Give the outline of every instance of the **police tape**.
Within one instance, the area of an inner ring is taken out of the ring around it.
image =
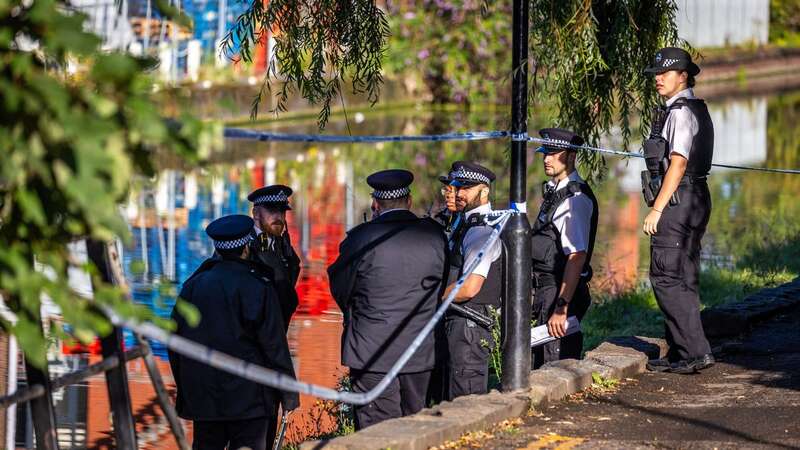
[[[598,147],[594,147],[586,145],[580,145],[566,144],[559,142],[557,145],[562,146],[566,145],[577,150],[583,150],[626,157],[644,158],[644,155],[640,153],[615,150]],[[716,163],[712,163],[710,166],[715,167],[742,170],[789,174],[800,174],[800,169],[785,169],[761,167],[745,166]],[[529,137],[527,141],[543,144],[552,142],[547,139]]]
[[[431,318],[379,383],[370,391],[362,393],[344,392],[322,386],[300,381],[288,375],[242,360],[166,331],[150,323],[124,318],[108,307],[101,307],[109,319],[115,326],[128,328],[143,336],[160,342],[174,352],[234,375],[281,390],[302,393],[326,399],[357,405],[365,405],[376,399],[399,374],[402,369],[441,319],[468,277],[477,266],[491,246],[497,242],[510,217],[519,212],[511,210],[494,211],[485,222],[494,229],[475,257],[467,261],[463,274],[457,281],[455,287],[437,309]]]
[[[422,135],[332,135],[283,133],[239,128],[225,128],[224,137],[232,139],[244,139],[262,141],[287,142],[353,143],[409,142],[475,141],[480,140],[509,138],[513,141],[525,141],[546,144],[552,142],[546,139],[531,137],[526,133],[512,133],[508,131],[475,131]],[[800,174],[800,169],[782,169],[712,163],[713,167],[752,171],[757,171],[788,174]],[[578,150],[582,150],[625,157],[644,158],[644,154],[585,145],[581,146],[566,144]],[[560,147],[566,145],[559,142]]]
[[[417,141],[432,141],[430,142],[459,140],[468,141],[503,138],[511,136],[508,131],[472,131],[468,132],[424,135],[332,135],[280,133],[256,130],[236,128],[225,128],[223,137],[234,139],[245,139],[263,141],[294,142],[350,143],[406,142]]]

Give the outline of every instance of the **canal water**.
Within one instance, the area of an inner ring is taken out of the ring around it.
[[[305,381],[334,387],[344,372],[339,361],[341,315],[329,294],[326,267],[337,258],[338,245],[347,230],[369,217],[370,191],[364,180],[371,172],[388,168],[406,168],[416,174],[412,190],[415,211],[421,215],[441,208],[437,175],[444,174],[452,161],[462,159],[478,160],[499,174],[493,204],[502,209],[507,202],[507,141],[357,144],[269,143],[231,140],[204,168],[188,170],[165,160],[157,179],[137,183],[124,209],[130,228],[130,238],[125,245],[124,266],[136,301],[150,306],[159,315],[168,316],[181,283],[213,250],[203,228],[217,216],[250,211],[246,196],[252,190],[265,184],[280,183],[293,187],[292,210],[288,215],[288,230],[304,265],[297,287],[300,304],[289,328],[289,341],[298,377]],[[714,207],[703,249],[703,264],[731,267],[763,258],[769,249],[798,234],[800,177],[714,168],[709,179]],[[714,162],[759,167],[800,167],[800,91],[764,97],[738,98],[710,104],[716,135]],[[641,282],[648,263],[647,240],[640,230],[645,211],[638,186],[642,161],[607,157],[607,175],[595,184],[600,210],[593,288],[596,294],[617,294]],[[347,121],[337,118],[330,121],[326,133],[381,134],[420,134],[474,130],[507,129],[507,112],[440,112],[413,108],[383,112],[349,110]],[[76,392],[66,391],[58,403],[64,444],[93,448],[110,447],[109,413],[103,377],[94,377]],[[138,361],[129,365],[137,426],[143,448],[176,448],[164,419],[160,414],[145,371]],[[288,437],[292,442],[325,430],[332,424],[316,399],[303,395],[301,410],[293,415]],[[540,186],[544,178],[541,160],[529,147],[528,211],[537,210],[541,197]],[[314,120],[293,122],[279,121],[267,129],[285,132],[316,132]],[[154,342],[165,381],[174,389],[164,347]],[[64,365],[88,364],[97,357],[64,357]],[[618,147],[619,141],[612,136],[604,143]],[[547,125],[533,121],[530,130]]]

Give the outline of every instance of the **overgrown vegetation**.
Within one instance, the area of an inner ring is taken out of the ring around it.
[[[255,2],[240,17],[225,41],[225,49],[249,62],[253,47],[263,39],[267,30],[279,30],[269,69],[252,111],[257,114],[260,102],[272,103],[265,95],[276,87],[274,112],[284,111],[289,94],[295,92],[320,107],[318,126],[323,128],[337,99],[344,106],[340,92],[349,83],[355,93],[365,93],[371,102],[376,102],[385,72],[395,77],[420,78],[434,103],[506,103],[510,97],[511,2],[456,0],[429,2],[386,1],[384,12],[371,0],[323,1],[310,4],[279,0],[267,3]],[[609,131],[617,118],[625,145],[633,132],[632,119],[643,111],[648,112],[658,101],[652,78],[643,73],[658,48],[671,44],[686,46],[677,37],[675,0],[631,0],[610,2],[603,0],[531,0],[530,5],[530,61],[526,61],[533,100],[558,104],[558,111],[552,118],[556,125],[574,129],[595,144],[601,135]],[[596,153],[587,153],[583,161],[594,176],[602,175],[603,161]]]
[[[790,46],[795,47],[800,46],[800,0],[770,0],[770,9],[769,41],[774,44],[781,46]]]
[[[128,228],[117,206],[125,199],[135,173],[150,177],[154,172],[152,156],[156,149],[193,162],[221,141],[221,130],[205,125],[186,114],[176,118],[181,122],[166,122],[151,97],[152,82],[147,73],[156,61],[135,58],[127,54],[102,52],[100,38],[84,30],[85,15],[75,13],[67,2],[54,0],[0,0],[0,189],[0,294],[17,321],[5,314],[0,320],[0,327],[16,336],[27,357],[38,366],[45,363],[45,338],[40,328],[40,312],[43,295],[59,306],[75,337],[85,342],[110,331],[110,323],[69,287],[67,273],[70,257],[67,244],[82,237],[105,241],[128,237]],[[94,276],[95,301],[115,306],[120,313],[156,320],[149,310],[126,303],[121,292]],[[59,323],[55,323],[54,334],[65,336]]]
[[[664,333],[662,315],[657,304],[651,287],[644,282],[633,289],[617,296],[595,295],[593,303],[581,324],[584,335],[584,350],[591,350],[609,337],[639,335],[643,336],[662,337]],[[741,299],[758,290],[791,281],[799,274],[785,270],[775,271],[757,271],[752,268],[736,269],[711,268],[702,272],[700,278],[701,307],[705,308]]]

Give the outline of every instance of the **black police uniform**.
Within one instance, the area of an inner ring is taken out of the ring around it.
[[[490,330],[465,317],[449,311],[445,321],[445,326],[448,345],[448,396],[451,400],[460,396],[471,394],[480,394],[488,392],[489,356],[495,344]],[[491,263],[487,275],[479,293],[466,302],[460,303],[460,306],[471,309],[483,315],[491,317],[490,308],[500,310],[502,302],[503,258],[501,249],[501,255]],[[466,217],[464,225],[457,228],[451,237],[449,258],[450,272],[448,282],[452,284],[462,276],[468,249],[465,248],[464,242],[470,230],[483,227],[491,229],[484,221],[486,214],[472,213]],[[450,175],[453,185],[458,187],[479,184],[490,185],[496,176],[488,169],[472,162],[459,161],[453,164],[453,170]],[[481,210],[491,211],[491,206],[485,205]]]
[[[278,293],[284,325],[287,330],[292,316],[298,307],[298,297],[295,288],[300,272],[300,260],[291,243],[290,235],[287,230],[282,236],[271,236],[263,230],[260,234],[254,227],[251,232],[252,240],[250,244],[250,259],[259,262],[268,268],[266,275],[274,284]],[[254,203],[254,206],[292,210],[287,200],[292,194],[292,189],[282,185],[273,185],[260,188],[248,195],[248,200]]]
[[[427,397],[427,404],[437,404],[449,398],[448,346],[445,325],[445,321],[440,321],[434,329],[435,345],[435,366],[432,372]],[[453,238],[465,221],[463,211],[450,211],[446,206],[433,217],[441,226],[448,241],[448,248],[452,250]],[[439,181],[444,185],[449,185],[451,181],[449,175],[438,176]],[[448,277],[448,282],[452,282],[457,273]]]
[[[567,317],[574,316],[580,321],[588,310],[591,300],[588,284],[592,276],[591,260],[596,236],[598,217],[598,203],[589,185],[581,181],[569,181],[563,188],[545,188],[543,202],[531,230],[533,286],[534,291],[532,314],[538,325],[546,325],[556,308],[567,260],[563,250],[561,232],[554,224],[554,215],[561,204],[579,193],[586,196],[592,203],[592,215],[586,218],[590,222],[588,246],[584,266],[575,291],[567,307]],[[583,333],[579,332],[536,347],[532,348],[532,368],[537,369],[545,363],[565,359],[580,359],[583,345]],[[567,129],[541,129],[540,134],[543,138],[574,145],[583,145],[584,140]],[[544,145],[537,151],[541,153],[556,152],[570,149],[570,147],[556,142]]]
[[[339,257],[328,269],[331,293],[345,316],[342,339],[342,364],[349,368],[354,392],[366,392],[377,384],[410,345],[433,315],[442,291],[446,268],[446,241],[440,226],[430,218],[419,218],[407,209],[386,211],[376,218],[352,229],[341,244]],[[428,335],[398,376],[378,398],[369,404],[355,407],[356,427],[360,429],[387,419],[415,413],[424,407],[431,371],[434,366],[434,335]],[[408,186],[414,178],[409,171],[390,170],[371,175],[367,182],[374,188],[373,197],[388,199],[406,197],[410,192]]]
[[[205,261],[191,277],[184,282],[180,297],[196,307],[201,315],[200,323],[192,328],[176,309],[171,313],[178,326],[176,334],[190,340],[254,364],[272,369],[293,377],[294,372],[275,290],[270,282],[262,277],[259,272],[248,260],[212,258]],[[181,418],[194,421],[194,449],[215,449],[247,447],[257,450],[266,448],[274,438],[267,435],[268,421],[275,421],[274,413],[279,402],[290,410],[298,405],[298,394],[282,392],[216,369],[198,361],[170,351],[169,360],[177,387],[177,411]],[[224,217],[210,224],[206,230],[215,242],[215,247],[242,250],[249,240],[248,233],[253,224],[252,218],[240,215]]]
[[[697,121],[698,129],[692,141],[685,174],[676,191],[676,201],[665,207],[657,226],[657,232],[651,236],[651,249],[650,278],[658,304],[664,314],[665,326],[665,336],[670,348],[668,354],[669,361],[691,361],[710,357],[710,346],[705,336],[700,318],[699,285],[699,262],[701,243],[710,216],[711,200],[706,178],[710,171],[713,154],[714,136],[713,124],[704,101],[696,98],[679,98],[670,107],[664,121],[679,108],[687,108]],[[688,53],[680,49],[668,48],[660,51],[653,66],[647,70],[656,74],[668,70],[686,70],[692,75],[699,73],[699,68],[692,62]],[[707,366],[706,362],[695,367],[700,368]],[[665,158],[670,158],[668,146]],[[660,129],[663,124],[652,124]]]

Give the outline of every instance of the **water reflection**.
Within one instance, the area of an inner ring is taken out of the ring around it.
[[[177,287],[213,250],[203,231],[208,222],[224,214],[248,213],[247,192],[266,184],[283,183],[294,188],[293,209],[288,215],[288,230],[304,263],[298,287],[300,305],[289,329],[290,347],[300,379],[333,387],[342,372],[339,362],[341,316],[330,296],[325,269],[335,259],[345,231],[361,222],[369,206],[369,190],[363,180],[372,171],[392,167],[406,167],[417,175],[413,188],[415,211],[421,214],[438,207],[436,175],[443,174],[451,161],[458,159],[478,159],[501,175],[493,204],[502,208],[508,193],[506,144],[499,141],[367,144],[363,145],[318,145],[230,141],[225,152],[214,156],[214,164],[199,170],[183,171],[176,166],[163,170],[155,181],[136,185],[125,209],[132,237],[124,252],[124,266],[133,288],[134,300],[152,307],[159,315],[169,315]],[[710,180],[714,209],[704,249],[705,262],[732,264],[754,256],[771,235],[797,238],[799,177],[714,169]],[[644,210],[640,197],[639,174],[643,167],[642,160],[609,159],[610,175],[595,188],[601,211],[596,249],[594,290],[616,293],[629,287],[640,279],[647,262],[647,242],[640,229]],[[716,131],[715,163],[797,167],[799,136],[795,124],[800,115],[800,93],[771,98],[761,97],[710,105]],[[353,134],[408,134],[507,128],[505,112],[447,113],[411,110],[380,114],[366,113],[363,123],[350,123]],[[141,418],[140,440],[153,448],[174,448],[154,404],[153,395],[143,368],[129,365],[137,418]],[[108,407],[101,377],[80,388],[87,391],[85,422],[88,447],[102,447],[109,443]],[[296,415],[288,438],[299,441],[310,427],[324,429],[330,424],[313,412],[315,399],[302,397],[303,409]],[[529,153],[529,210],[537,209],[541,196],[539,187],[544,178],[540,159]],[[314,132],[314,122],[282,124],[270,128],[278,131]],[[161,358],[162,374],[173,389],[164,348],[156,343],[153,348]],[[346,123],[331,121],[329,133],[346,133]]]

